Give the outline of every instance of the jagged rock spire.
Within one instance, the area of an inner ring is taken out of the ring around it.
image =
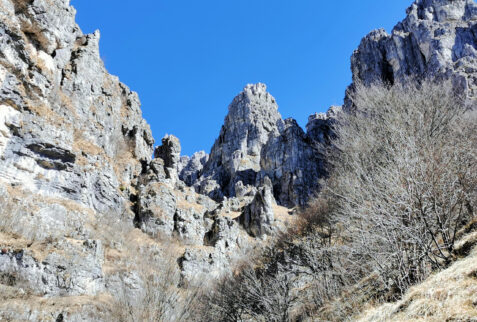
[[[212,148],[209,159],[204,168],[202,177],[207,179],[209,183],[201,186],[201,191],[208,194],[212,193],[208,189],[215,188],[213,194],[220,198],[222,194],[233,195],[235,182],[241,181],[245,184],[255,185],[257,174],[260,170],[261,150],[270,137],[279,136],[283,123],[275,100],[266,90],[266,85],[260,83],[252,85],[247,85],[241,93],[229,104],[228,112],[218,138]],[[217,185],[210,186],[210,180],[216,181]]]
[[[312,137],[307,135],[293,119],[282,120],[277,104],[273,96],[268,93],[264,84],[259,83],[254,85],[247,85],[244,89],[231,103],[223,126],[201,175],[195,184],[197,190],[218,200],[224,197],[236,196],[235,188],[246,186],[259,187],[265,176],[271,179],[273,194],[280,204],[290,206],[303,205],[311,194],[318,186],[318,179],[325,174],[324,165],[319,155],[317,146],[320,128],[315,125],[310,125]]]
[[[228,111],[229,111],[219,136],[211,151],[210,161],[206,167],[205,175],[214,170],[215,166],[224,168],[229,171],[245,171],[247,170],[260,171],[260,154],[262,146],[266,143],[271,135],[278,135],[283,124],[275,100],[266,90],[266,85],[259,83],[252,85],[247,85],[244,89],[233,101],[229,106]]]

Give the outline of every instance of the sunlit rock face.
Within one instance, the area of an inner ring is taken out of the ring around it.
[[[353,54],[351,61],[354,82],[362,82],[367,85],[377,80],[392,83],[403,80],[408,77],[429,78],[452,78],[457,87],[466,91],[472,97],[476,97],[477,80],[475,76],[477,69],[477,5],[474,0],[417,0],[407,9],[407,17],[401,22],[396,25],[390,35],[382,29],[373,31],[362,40],[358,48]]]
[[[333,107],[326,113],[311,115],[304,131],[293,119],[281,119],[277,103],[264,84],[248,85],[231,103],[221,131],[210,153],[199,152],[190,157],[181,156],[179,139],[171,135],[164,137],[153,158],[154,143],[149,126],[142,117],[138,96],[106,71],[99,55],[99,32],[84,35],[74,21],[75,11],[68,0],[0,0],[0,293],[11,296],[0,304],[0,320],[97,320],[112,321],[107,309],[101,306],[119,294],[127,294],[133,303],[139,303],[148,280],[141,275],[145,260],[162,259],[172,249],[174,268],[181,273],[174,285],[185,286],[199,276],[210,281],[227,271],[231,263],[252,247],[263,247],[262,240],[287,227],[291,211],[279,206],[294,207],[304,205],[319,188],[319,180],[326,177],[326,150],[333,136],[333,125],[340,116],[341,107]],[[407,17],[389,34],[380,29],[366,36],[352,58],[353,81],[368,84],[377,79],[391,83],[408,77],[452,76],[456,84],[475,97],[476,80],[477,12],[475,1],[418,1],[409,8]],[[76,297],[82,301],[59,301],[65,297]]]
[[[241,186],[259,187],[263,179],[268,176],[271,180],[274,195],[279,204],[291,207],[305,204],[310,196],[318,187],[318,180],[325,175],[325,171],[321,153],[323,148],[320,144],[320,132],[314,124],[310,126],[311,131],[309,135],[302,130],[295,120],[291,119],[283,120],[278,110],[278,106],[273,96],[268,93],[265,84],[247,85],[244,89],[232,102],[219,136],[212,148],[209,158],[194,185],[200,193],[206,194],[216,200],[237,195],[235,188],[239,182]]]
[[[124,227],[133,227],[134,212],[131,203],[143,165],[151,161],[154,142],[149,127],[142,117],[138,97],[115,77],[107,73],[99,54],[99,32],[84,35],[74,21],[75,11],[66,0],[1,0],[0,5],[0,243],[0,275],[9,277],[8,285],[0,281],[0,287],[11,287],[11,290],[49,298],[59,296],[81,296],[92,297],[106,291],[109,278],[104,269],[105,249],[101,240],[104,229],[101,225],[101,221],[123,221]],[[0,309],[0,319],[25,320],[43,320],[46,316],[25,307],[16,310],[12,303],[4,300]],[[2,288],[1,294],[9,293]]]
[[[310,116],[305,133],[293,119],[282,120],[275,99],[267,92],[264,84],[248,85],[231,103],[224,124],[205,165],[188,184],[195,186],[197,191],[217,200],[236,195],[235,187],[240,181],[243,186],[258,187],[266,175],[272,180],[273,194],[279,204],[288,206],[305,205],[310,195],[319,190],[318,180],[326,176],[325,150],[333,136],[332,126],[341,111],[341,107],[333,107],[325,114],[317,114]],[[472,0],[418,0],[409,7],[406,18],[396,26],[390,35],[382,29],[373,31],[362,40],[360,46],[352,55],[351,62],[354,83],[348,89],[345,99],[345,111],[353,105],[350,99],[355,83],[359,82],[368,85],[376,81],[392,84],[397,81],[404,81],[408,78],[451,78],[457,90],[465,92],[471,97],[475,97],[477,85],[477,4]]]
[[[0,100],[0,139],[0,182],[50,197],[68,198],[101,212],[120,209],[128,198],[118,187],[130,187],[141,170],[141,161],[151,160],[153,141],[149,127],[142,118],[138,97],[115,77],[107,74],[99,55],[99,32],[84,36],[74,21],[75,11],[66,1],[1,1],[0,48]]]
[[[106,71],[99,53],[100,32],[84,35],[74,21],[75,11],[66,0],[0,0],[0,281],[0,293],[6,293],[4,286],[15,295],[0,304],[0,319],[41,320],[45,315],[57,317],[68,311],[70,321],[75,319],[68,303],[50,307],[49,312],[38,312],[29,306],[37,303],[29,298],[17,307],[12,304],[26,292],[37,299],[82,295],[85,309],[92,314],[100,303],[96,297],[105,294],[111,306],[118,295],[125,293],[136,302],[145,296],[144,261],[164,259],[172,244],[179,250],[171,255],[175,270],[180,271],[180,280],[170,282],[183,285],[202,275],[217,277],[229,268],[229,263],[255,243],[237,220],[244,207],[252,202],[257,191],[243,187],[241,198],[230,198],[219,203],[185,185],[195,183],[207,164],[208,154],[201,152],[189,158],[180,158],[180,140],[172,135],[165,136],[153,155],[154,143],[149,126],[142,117],[138,96]],[[275,115],[276,121],[266,122],[277,111],[271,96],[259,85],[242,99],[265,99],[270,110],[267,118],[252,117],[253,109],[247,109],[245,101],[235,116],[268,124],[255,129],[259,131],[252,135],[253,127],[235,129],[237,144],[247,144],[242,132],[250,136],[247,165],[227,163],[227,171],[249,169],[260,170],[260,150],[252,150],[267,143],[268,133],[281,118]],[[272,216],[267,224],[274,226],[278,223]],[[92,320],[101,320],[97,315]]]
[[[228,109],[229,111],[218,138],[213,146],[208,160],[204,167],[199,185],[199,191],[209,195],[215,199],[220,199],[226,196],[234,195],[234,186],[240,180],[246,185],[255,185],[258,174],[261,170],[261,157],[262,149],[269,139],[280,135],[283,124],[275,99],[267,92],[264,84],[246,85],[243,91],[233,100]]]

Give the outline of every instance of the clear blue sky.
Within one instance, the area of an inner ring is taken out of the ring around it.
[[[388,31],[405,16],[405,9],[412,4],[412,0],[286,0],[119,0],[113,1],[71,0],[77,11],[77,21],[85,34],[97,29],[101,31],[101,55],[109,72],[116,75],[133,90],[138,92],[142,103],[143,115],[151,126],[157,145],[166,132],[180,137],[184,155],[200,150],[209,151],[219,132],[229,104],[247,83],[264,82],[277,100],[282,117],[294,117],[304,127],[309,114],[325,111],[331,105],[341,105],[345,89],[351,80],[350,56],[361,40],[372,29],[383,27]]]

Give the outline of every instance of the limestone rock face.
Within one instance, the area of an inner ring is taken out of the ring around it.
[[[229,111],[219,136],[212,148],[209,159],[203,169],[202,178],[206,178],[206,181],[215,181],[217,185],[205,184],[199,185],[199,191],[218,199],[224,196],[233,196],[235,183],[241,181],[246,185],[255,185],[257,173],[261,171],[260,161],[262,148],[271,137],[278,136],[283,125],[275,99],[267,92],[264,84],[246,85],[243,91],[233,101],[229,107]]]
[[[161,158],[164,162],[164,167],[168,178],[174,180],[178,180],[178,171],[180,159],[181,147],[180,142],[178,138],[172,135],[166,135],[162,140],[162,145],[156,148],[154,154],[155,158]]]
[[[99,53],[99,31],[85,36],[74,21],[75,11],[68,0],[0,0],[0,295],[0,320],[112,320],[108,313],[119,301],[128,300],[129,305],[138,305],[145,296],[149,270],[172,257],[172,270],[180,273],[180,280],[174,281],[174,285],[185,285],[203,274],[208,278],[220,275],[255,242],[239,224],[238,217],[255,196],[256,188],[246,180],[248,170],[261,171],[261,150],[271,136],[279,136],[282,122],[273,98],[267,93],[263,85],[250,86],[232,109],[228,124],[238,127],[222,135],[228,146],[217,145],[214,160],[223,156],[223,166],[208,165],[208,154],[201,152],[181,160],[179,139],[172,135],[165,136],[152,157],[154,141],[147,123],[142,118],[138,96],[106,71]],[[234,190],[235,184],[227,185],[223,179],[230,173],[245,183],[239,198],[227,198],[219,203],[189,187],[205,172],[218,180],[203,181],[203,187],[223,196],[228,195],[225,186]],[[227,158],[228,153],[242,151],[243,161]],[[269,190],[267,200],[273,199]]]
[[[219,277],[226,270],[233,259],[239,257],[246,248],[247,244],[240,241],[246,238],[246,232],[241,229],[237,221],[228,216],[233,215],[238,217],[244,204],[248,204],[251,200],[249,196],[238,199],[228,199],[218,203],[207,196],[198,193],[176,177],[170,175],[177,170],[184,174],[187,170],[191,174],[199,171],[204,158],[208,156],[204,153],[197,153],[191,158],[182,158],[183,164],[179,158],[180,144],[178,139],[172,136],[165,136],[162,146],[158,147],[155,152],[155,158],[146,166],[139,178],[136,208],[136,224],[145,233],[154,238],[174,238],[182,245],[191,246],[186,248],[183,254],[178,254],[179,267],[181,271],[181,284],[185,286],[203,275]],[[187,168],[181,168],[185,164]]]
[[[141,169],[140,162],[151,158],[153,141],[149,127],[142,118],[138,97],[116,78],[107,73],[100,58],[98,45],[99,32],[89,35],[83,35],[74,21],[75,10],[65,1],[6,1],[2,1],[0,32],[2,36],[0,43],[0,111],[0,152],[0,181],[32,192],[55,197],[71,199],[101,212],[114,211],[122,207],[126,196],[119,191],[120,186],[132,186]]]
[[[129,201],[142,169],[142,162],[150,162],[154,142],[149,127],[142,117],[138,97],[116,78],[107,73],[99,54],[99,31],[85,36],[74,21],[75,11],[66,0],[1,0],[0,5],[0,211],[1,224],[0,231],[10,238],[2,237],[0,243],[9,251],[0,257],[0,274],[14,275],[17,286],[22,285],[32,294],[52,296],[95,296],[104,291],[104,273],[102,269],[104,253],[97,228],[101,220],[124,217],[131,222],[134,217]],[[44,254],[31,252],[27,247],[34,242],[44,243]],[[19,236],[28,241],[15,248],[9,248],[18,243]]]
[[[189,186],[192,186],[197,180],[200,175],[202,170],[204,166],[207,162],[209,158],[209,155],[203,151],[195,152],[191,157],[185,156],[181,156],[179,167],[178,171],[180,180],[181,180]]]
[[[27,251],[8,251],[0,256],[0,270],[3,276],[11,276],[16,284],[20,284],[24,288],[40,295],[52,296],[67,295],[94,295],[105,290],[105,283],[102,270],[103,258],[103,249],[100,241],[92,240],[87,240],[78,245],[71,244],[63,240],[61,240],[54,245],[49,246],[57,251],[49,254],[40,262]]]
[[[286,119],[284,122],[284,127],[281,135],[273,138],[264,146],[262,156],[261,164],[263,174],[260,176],[267,176],[272,179],[273,187],[273,193],[280,204],[287,206],[304,205],[312,195],[318,188],[318,180],[325,176],[325,172],[324,163],[321,159],[321,152],[323,147],[311,140],[294,119]]]
[[[327,112],[328,113],[316,113],[309,116],[308,121],[306,128],[307,134],[310,139],[321,144],[321,145],[328,146],[333,138],[333,132],[332,127],[335,122],[339,119],[340,113],[342,113],[342,106],[331,106]]]
[[[99,32],[87,35],[83,34],[75,22],[75,11],[66,0],[0,0],[0,206],[0,294],[5,295],[5,287],[15,291],[16,297],[3,298],[0,319],[41,320],[55,320],[65,306],[52,307],[49,318],[40,314],[42,310],[24,307],[25,303],[33,304],[38,297],[78,296],[90,299],[106,291],[107,274],[103,265],[108,265],[103,240],[111,240],[106,235],[113,223],[124,229],[132,230],[135,215],[131,204],[144,163],[151,162],[154,141],[149,126],[142,118],[138,96],[114,76],[107,73],[99,54]],[[88,311],[95,306],[91,300]]]
[[[272,192],[277,201],[282,205],[287,206],[304,205],[308,199],[310,193],[318,188],[318,179],[324,175],[323,162],[320,161],[320,148],[317,144],[320,140],[315,140],[303,131],[293,119],[282,120],[276,101],[267,91],[264,84],[246,85],[243,91],[232,102],[219,136],[214,145],[208,160],[194,185],[199,192],[207,195],[216,200],[221,200],[225,197],[232,197],[243,194],[244,187],[258,187],[265,176],[270,177],[273,187]],[[317,127],[311,135],[319,136]]]
[[[402,80],[408,76],[417,77],[452,77],[460,88],[468,91],[469,95],[475,97],[477,85],[475,74],[477,66],[477,5],[474,0],[416,0],[407,11],[407,16],[402,22],[398,23],[390,34],[381,29],[372,32],[364,38],[352,57],[351,64],[354,82],[359,81],[368,84],[376,80],[392,83],[398,80]]]
[[[251,236],[256,237],[261,237],[266,234],[271,235],[273,231],[274,214],[272,206],[273,208],[274,199],[272,193],[273,188],[270,179],[266,176],[263,186],[259,188],[252,202],[247,206],[245,208],[242,214],[239,218],[239,221],[244,228],[248,231]]]

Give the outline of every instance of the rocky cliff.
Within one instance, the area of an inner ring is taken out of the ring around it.
[[[476,97],[477,80],[475,76],[477,64],[477,5],[474,0],[416,0],[407,10],[407,15],[405,19],[396,25],[390,35],[383,29],[374,30],[362,40],[358,49],[352,54],[351,63],[354,83],[361,82],[367,85],[377,80],[392,83],[404,80],[408,77],[427,78],[452,78],[457,86],[466,91],[471,97]]]
[[[304,132],[294,119],[283,120],[278,110],[278,106],[274,98],[268,93],[264,84],[246,85],[242,92],[229,105],[228,112],[218,138],[214,144],[207,161],[196,177],[195,182],[191,182],[198,192],[205,194],[216,200],[221,200],[225,197],[233,197],[237,195],[237,189],[252,189],[261,186],[265,178],[270,178],[272,185],[273,195],[279,204],[287,207],[304,206],[309,198],[318,188],[318,180],[326,175],[322,152],[325,142],[330,134],[330,125],[335,114],[331,113],[311,116],[307,128],[308,133]],[[340,108],[334,108],[336,113]]]
[[[168,135],[156,149],[148,124],[142,118],[138,96],[106,71],[99,55],[99,32],[85,36],[75,22],[75,11],[66,0],[2,0],[0,4],[0,267],[0,288],[3,295],[0,307],[0,319],[27,320],[58,319],[81,320],[89,316],[102,320],[99,308],[105,312],[121,301],[137,306],[147,295],[148,267],[160,276],[162,263],[173,259],[170,270],[180,272],[168,281],[173,287],[183,287],[202,276],[219,276],[231,262],[270,234],[271,229],[252,237],[250,232],[242,228],[239,221],[244,208],[258,198],[261,189],[245,192],[238,198],[216,201],[198,193],[183,182],[195,183],[199,169],[207,163],[206,153],[181,158],[179,139]],[[265,224],[276,229],[284,228],[288,219],[287,210],[278,206],[269,198],[266,206],[267,218],[248,212],[247,216],[254,219],[254,225]]]
[[[247,86],[231,103],[224,124],[207,160],[197,166],[188,185],[195,186],[196,190],[216,200],[237,195],[235,186],[258,187],[266,176],[272,180],[274,198],[279,204],[290,207],[305,205],[310,195],[319,189],[318,180],[326,177],[326,161],[323,154],[333,134],[331,128],[342,107],[331,107],[327,114],[310,115],[305,133],[293,119],[282,120],[275,100],[266,90],[266,85],[256,84]],[[345,110],[352,105],[351,98],[355,84],[360,83],[366,86],[377,81],[392,84],[397,81],[406,81],[409,77],[420,78],[452,78],[456,88],[475,98],[477,62],[477,6],[474,0],[416,0],[407,11],[407,17],[395,26],[390,35],[382,29],[375,30],[365,37],[351,58],[353,82],[347,91],[345,99]]]
[[[8,299],[2,299],[1,318],[40,320],[44,312],[35,307],[40,297],[73,296],[96,296],[106,291],[109,281],[104,270],[107,250],[102,237],[105,223],[123,220],[126,226],[131,226],[135,215],[130,202],[144,165],[151,160],[154,142],[148,125],[142,118],[138,97],[115,77],[107,74],[99,55],[99,32],[84,36],[74,21],[75,11],[67,1],[7,1],[0,1],[0,195],[1,211],[0,266],[2,294],[14,294]],[[12,301],[31,296],[28,306],[15,308]],[[84,307],[92,305],[85,297]]]
[[[185,288],[204,275],[206,280],[216,277],[253,247],[262,247],[268,239],[293,221],[291,208],[304,205],[319,187],[319,180],[326,177],[326,161],[324,151],[333,135],[331,127],[341,112],[341,107],[332,107],[327,113],[311,115],[305,131],[292,119],[282,120],[276,101],[263,84],[248,85],[231,103],[221,131],[209,154],[198,152],[191,157],[181,156],[179,138],[167,135],[156,149],[148,124],[142,119],[138,96],[105,70],[99,54],[99,31],[85,36],[74,21],[75,11],[68,0],[0,0],[0,291],[3,295],[0,307],[0,319],[47,320],[108,320],[116,302],[136,306],[147,296],[147,282],[151,276],[162,276],[164,259],[173,258],[172,270],[180,272],[168,282],[175,287]],[[392,83],[407,77],[452,76],[471,96],[475,96],[477,39],[477,6],[473,0],[418,0],[409,8],[407,18],[396,26],[390,35],[380,29],[365,37],[352,58],[353,81],[368,84],[377,79]]]

